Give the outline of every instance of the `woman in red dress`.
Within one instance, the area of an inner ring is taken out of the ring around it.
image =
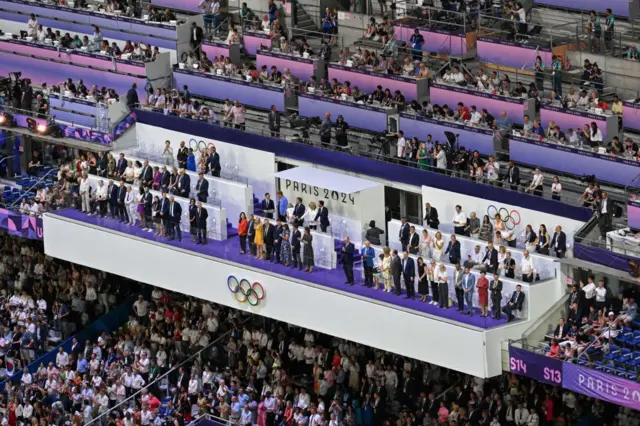
[[[489,285],[488,281],[486,277],[486,273],[483,269],[480,273],[480,277],[477,283],[477,287],[479,302],[482,312],[481,317],[488,317],[488,289]]]
[[[17,422],[16,409],[17,403],[15,399],[10,403],[10,404],[7,411],[8,413],[8,424],[11,426],[16,426]]]

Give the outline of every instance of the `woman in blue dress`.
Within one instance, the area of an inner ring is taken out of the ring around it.
[[[291,250],[290,237],[290,233],[288,225],[284,224],[282,226],[281,240],[280,249],[280,260],[285,266],[289,266],[291,258]]]

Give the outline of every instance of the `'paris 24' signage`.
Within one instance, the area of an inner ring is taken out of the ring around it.
[[[354,205],[355,201],[353,194],[348,194],[341,192],[333,191],[315,186],[305,184],[287,179],[285,181],[285,187],[287,190],[291,190],[297,193],[305,194],[320,198],[322,199]]]

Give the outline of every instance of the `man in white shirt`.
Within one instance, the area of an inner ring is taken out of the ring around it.
[[[470,124],[474,126],[479,124],[482,119],[482,115],[478,112],[476,106],[472,104],[470,114]]]
[[[453,221],[454,231],[456,235],[463,235],[465,234],[464,230],[467,225],[467,218],[460,205],[456,205],[455,208],[456,213],[454,214]]]
[[[399,162],[404,158],[404,153],[406,142],[406,140],[404,136],[404,133],[401,129],[398,133],[398,138],[396,146],[397,150],[397,158]]]
[[[527,420],[529,415],[528,411],[524,406],[522,402],[518,403],[518,407],[515,411],[515,418],[514,418],[516,426],[524,426],[527,422]]]
[[[542,196],[543,190],[543,185],[544,177],[540,169],[536,167],[535,172],[530,185],[526,191],[532,193],[537,196]]]
[[[102,217],[106,217],[107,207],[107,202],[108,188],[101,179],[98,183],[98,186],[95,193],[95,197],[97,201],[98,207],[98,214]]]
[[[31,14],[27,24],[27,36],[36,38],[37,32],[38,22],[36,16],[33,14]]]
[[[595,276],[591,275],[588,278],[588,282],[583,288],[583,289],[585,296],[585,302],[586,300],[588,306],[590,306],[594,305],[596,293],[596,286],[594,282],[594,277]]]
[[[133,308],[138,318],[138,321],[142,324],[148,324],[149,320],[148,315],[149,312],[148,307],[148,302],[144,300],[142,295],[139,295],[138,300],[133,304]]]
[[[597,288],[595,290],[595,301],[596,311],[601,310],[605,311],[606,307],[607,297],[607,289],[604,285],[604,280],[599,280]]]
[[[91,214],[90,205],[90,182],[87,173],[83,173],[81,178],[79,190],[81,201],[81,209],[83,213]]]
[[[62,347],[60,347],[59,350],[58,354],[56,356],[56,366],[60,369],[62,369],[69,364],[69,355],[65,352],[64,351]]]
[[[395,400],[394,396],[398,385],[398,378],[396,372],[392,369],[390,365],[388,365],[386,371],[384,372],[385,380],[385,387],[387,391],[387,394],[390,400]]]
[[[304,410],[309,406],[310,402],[310,397],[309,395],[304,388],[301,388],[298,401],[297,407],[298,407]]]
[[[522,281],[527,282],[533,282],[534,274],[535,269],[534,268],[533,260],[530,256],[528,250],[525,250],[523,258],[521,262]]]

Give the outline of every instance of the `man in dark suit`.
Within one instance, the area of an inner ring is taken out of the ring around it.
[[[192,49],[197,51],[198,58],[200,56],[201,48],[202,43],[204,38],[204,33],[201,27],[197,26],[196,22],[193,22],[191,30],[190,41]]]
[[[108,164],[107,156],[102,152],[98,152],[98,156],[96,168],[96,173],[97,171],[98,176],[105,177],[107,176],[107,172]]]
[[[127,167],[127,161],[125,158],[125,154],[121,153],[118,160],[116,164],[116,174],[119,178],[122,175]]]
[[[402,271],[405,284],[406,291],[407,293],[406,298],[413,299],[415,298],[415,278],[416,272],[415,267],[415,263],[413,259],[409,257],[408,251],[403,251],[402,267]]]
[[[271,133],[271,137],[280,137],[280,113],[276,110],[276,106],[272,105],[270,111],[268,115],[268,120],[269,128]]]
[[[433,229],[438,229],[439,224],[438,213],[436,208],[431,206],[428,202],[425,205],[425,214],[423,220],[425,226],[428,226]]]
[[[255,256],[256,252],[256,248],[257,248],[254,242],[255,234],[255,218],[253,214],[250,214],[249,217],[248,222],[248,226],[247,237],[249,244],[249,251],[251,255]]]
[[[216,150],[215,145],[210,148],[210,153],[207,162],[207,167],[211,172],[212,176],[216,177],[220,177],[221,168],[220,161],[220,157]]]
[[[131,88],[128,91],[126,95],[126,99],[128,108],[131,110],[138,106],[139,104],[139,100],[137,92],[137,84],[133,83]]]
[[[393,250],[392,254],[391,269],[391,273],[393,278],[395,289],[395,294],[400,296],[401,292],[401,285],[402,267],[402,263],[397,250]]]
[[[569,324],[565,322],[564,318],[561,318],[553,333],[553,337],[560,342],[561,341],[565,340],[570,328]]]
[[[185,141],[181,141],[176,155],[178,163],[178,168],[182,169],[186,169],[187,160],[189,153],[188,149],[185,145]]]
[[[109,180],[108,182],[107,195],[107,199],[109,207],[110,214],[112,219],[116,218],[117,212],[118,212],[117,208],[117,204],[118,186],[114,184],[113,180]]]
[[[608,195],[605,191],[601,191],[600,199],[596,201],[596,215],[597,213],[599,227],[602,239],[606,239],[606,233],[610,231],[612,226],[612,220],[615,208],[612,202],[608,199]]]
[[[354,276],[353,272],[354,256],[354,252],[355,248],[353,243],[351,243],[349,237],[345,237],[343,241],[343,245],[341,249],[343,269],[345,274],[346,280],[345,284],[354,285]]]
[[[293,230],[290,241],[292,248],[292,268],[299,268],[299,270],[302,270],[301,245],[300,239],[302,235],[297,225],[293,225]]]
[[[419,250],[419,245],[420,241],[419,236],[415,231],[416,231],[414,226],[410,226],[410,231],[408,249],[409,253],[413,254],[417,254]]]
[[[520,181],[519,168],[515,165],[513,161],[509,161],[507,173],[505,177],[509,184],[512,190],[518,190],[518,186],[520,185]]]
[[[509,301],[503,310],[507,314],[508,322],[511,322],[514,318],[513,311],[521,311],[524,303],[525,296],[521,289],[521,285],[517,285],[515,290],[512,295]]]
[[[169,197],[168,214],[168,219],[170,232],[169,241],[173,240],[177,237],[178,241],[181,242],[182,238],[180,224],[182,213],[182,209],[180,204],[175,201],[174,196]]]
[[[499,275],[496,270],[494,274],[494,278],[490,285],[490,293],[493,311],[492,318],[499,320],[501,315],[501,310],[502,292],[503,284],[501,280],[499,279]]]
[[[32,107],[33,99],[33,89],[30,83],[30,80],[26,79],[24,81],[24,85],[22,89],[22,98],[21,103],[22,109],[27,111],[31,111]]]
[[[269,219],[273,219],[274,214],[275,210],[275,205],[274,201],[270,198],[270,194],[269,193],[265,193],[265,198],[261,203],[261,208],[265,217]]]
[[[127,190],[125,183],[122,179],[118,188],[117,195],[117,215],[121,222],[128,222],[128,209],[126,208],[125,201]]]
[[[294,206],[293,215],[295,219],[294,220],[294,224],[296,224],[299,226],[303,226],[304,222],[304,219],[303,219],[305,211],[305,207],[302,203],[302,198],[298,197],[296,199],[296,203]]]
[[[142,185],[147,188],[151,188],[153,183],[153,170],[151,166],[149,164],[147,160],[145,160],[143,164],[143,169],[142,167],[140,178],[142,182]]]
[[[168,219],[168,214],[169,200],[167,197],[167,191],[163,188],[161,195],[158,208],[159,208],[158,214],[160,215],[162,224],[164,231],[165,235],[168,235],[169,228]]]
[[[178,182],[177,191],[177,195],[185,198],[189,198],[190,193],[191,189],[190,182],[190,177],[186,173],[184,169],[181,169],[179,172],[180,176]]]
[[[555,231],[550,244],[550,248],[555,251],[556,256],[559,258],[564,258],[566,251],[566,234],[562,231],[562,227],[558,225],[555,227]]]
[[[266,259],[272,261],[271,256],[274,252],[274,246],[278,237],[276,233],[277,230],[273,226],[268,219],[263,219],[263,238],[266,248]],[[276,263],[279,263],[279,253],[275,252]],[[279,222],[277,226],[279,229]]]
[[[206,204],[209,191],[209,185],[208,181],[204,177],[204,173],[202,170],[199,174],[199,178],[196,184],[197,199],[201,202]]]
[[[399,233],[399,239],[402,247],[402,251],[406,251],[409,243],[410,227],[405,216],[401,219],[401,225]]]
[[[451,238],[446,249],[445,254],[449,254],[449,263],[455,264],[459,262],[461,258],[461,246],[455,235],[451,235]]]
[[[329,219],[328,220],[329,214],[328,209],[324,205],[324,201],[320,200],[318,203],[319,207],[315,217],[313,221],[319,222],[320,226],[322,232],[326,232],[327,228],[330,224]]]
[[[169,192],[169,187],[171,180],[171,171],[170,173],[167,167],[168,166],[163,166],[161,178],[161,188],[163,192]]]
[[[498,269],[498,252],[494,247],[492,242],[489,242],[485,251],[485,254],[481,262],[486,265],[486,269],[488,273],[495,273]]]
[[[202,201],[198,201],[197,206],[196,216],[197,236],[197,244],[207,244],[207,226],[208,212],[206,208],[202,207]]]

